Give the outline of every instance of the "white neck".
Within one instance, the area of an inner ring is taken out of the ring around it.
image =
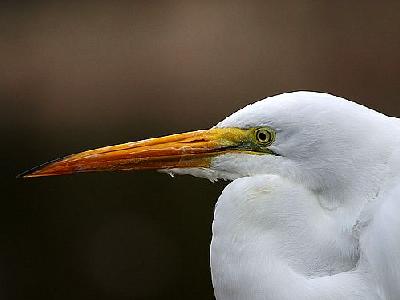
[[[275,285],[274,280],[282,280],[289,277],[310,278],[330,275],[354,268],[358,258],[357,241],[351,234],[344,232],[332,217],[321,207],[315,194],[295,183],[274,175],[261,175],[237,179],[226,188],[217,203],[213,228],[213,238],[211,246],[211,263],[214,287],[224,293],[233,288],[231,295],[249,292],[254,293],[259,287],[264,293],[269,290],[273,292]],[[235,290],[235,286],[241,289]]]

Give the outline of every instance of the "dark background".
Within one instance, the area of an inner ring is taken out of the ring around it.
[[[225,185],[187,176],[172,178],[156,172],[88,174],[26,180],[15,180],[16,173],[52,158],[90,148],[207,127],[247,104],[270,95],[292,90],[310,90],[325,91],[354,100],[393,116],[400,116],[400,1],[390,1],[103,1],[74,3],[47,0],[34,2],[22,1],[2,1],[0,5],[0,130],[1,137],[0,282],[0,299],[211,299],[212,295],[208,256],[214,203]]]

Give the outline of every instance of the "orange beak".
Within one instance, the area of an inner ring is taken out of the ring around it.
[[[212,158],[225,153],[245,150],[249,135],[248,130],[236,128],[215,128],[208,130],[202,130],[133,142],[90,150],[57,159],[34,168],[23,173],[18,176],[22,178],[48,176],[70,174],[83,172],[102,171],[150,170],[155,169],[190,168],[205,168],[210,167]]]

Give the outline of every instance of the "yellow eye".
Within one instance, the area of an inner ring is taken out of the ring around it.
[[[264,128],[261,128],[256,130],[256,137],[257,141],[263,144],[271,144],[273,141],[273,136],[268,130]]]

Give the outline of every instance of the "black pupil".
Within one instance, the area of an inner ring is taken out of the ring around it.
[[[259,132],[258,135],[259,140],[262,141],[266,141],[267,140],[267,136],[266,133],[263,132]]]

